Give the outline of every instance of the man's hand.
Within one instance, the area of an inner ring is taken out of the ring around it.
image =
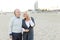
[[[12,35],[10,35],[10,39],[12,39]]]

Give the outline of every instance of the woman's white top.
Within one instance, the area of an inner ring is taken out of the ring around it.
[[[29,29],[30,25],[33,27],[34,25],[34,23],[31,19],[31,17],[29,21],[25,21],[26,24]]]

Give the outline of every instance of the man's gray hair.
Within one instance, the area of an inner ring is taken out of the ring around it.
[[[14,11],[14,15],[16,11],[17,10],[21,11],[19,9],[15,9]]]

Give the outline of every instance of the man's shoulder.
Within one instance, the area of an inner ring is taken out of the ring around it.
[[[16,17],[11,17],[11,20],[14,20],[15,18]]]

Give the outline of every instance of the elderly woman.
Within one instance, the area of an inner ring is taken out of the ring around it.
[[[34,19],[32,16],[31,18],[28,12],[25,12],[23,15],[24,18],[22,22],[22,26],[24,30],[23,35],[23,40],[33,40],[33,28],[35,24]]]

